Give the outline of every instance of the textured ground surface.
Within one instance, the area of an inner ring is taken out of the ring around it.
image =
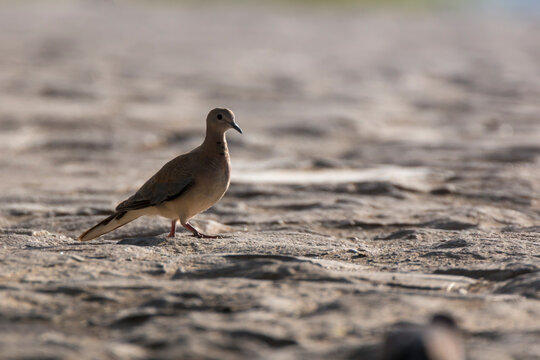
[[[399,321],[424,322],[432,313],[443,310],[454,314],[464,331],[469,359],[540,359],[540,307],[540,23],[533,17],[416,14],[394,15],[348,11],[224,8],[134,8],[89,4],[23,7],[12,4],[0,7],[0,358],[144,359],[148,358],[267,359],[375,359],[383,334]],[[245,135],[228,134],[235,178],[224,200],[197,220],[209,232],[224,232],[222,240],[196,239],[181,231],[174,240],[166,239],[168,223],[165,219],[143,218],[98,240],[82,244],[74,240],[79,233],[102,218],[167,160],[201,143],[205,114],[215,105],[233,108]]]

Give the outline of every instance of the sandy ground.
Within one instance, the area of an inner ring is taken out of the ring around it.
[[[377,359],[384,334],[400,321],[423,323],[436,311],[453,313],[463,330],[468,359],[540,359],[540,24],[535,17],[422,13],[392,14],[345,10],[226,7],[155,7],[82,3],[23,6],[10,2],[0,8],[0,359]],[[146,217],[90,243],[78,243],[75,236],[105,216],[168,160],[202,142],[206,112],[217,105],[232,108],[245,134],[229,133],[234,180],[224,200],[196,220],[205,231],[223,233],[222,239],[196,239],[183,231],[167,240],[168,221]]]

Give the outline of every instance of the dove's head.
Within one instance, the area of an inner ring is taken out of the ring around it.
[[[240,133],[242,133],[241,129],[235,122],[235,118],[234,114],[231,110],[224,108],[215,108],[208,113],[207,120],[207,129],[212,130],[224,132],[232,128],[236,130]]]

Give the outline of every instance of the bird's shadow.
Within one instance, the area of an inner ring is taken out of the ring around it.
[[[116,243],[118,245],[130,245],[146,247],[153,246],[158,246],[162,244],[167,241],[167,239],[155,237],[137,237],[135,238],[129,238],[121,240]]]
[[[141,237],[127,238],[116,242],[116,245],[129,245],[140,246],[145,247],[158,246],[168,241],[175,241],[175,238],[171,239],[171,238],[156,237],[148,236],[143,236]],[[232,237],[225,234],[220,234],[218,239],[227,239]],[[189,239],[204,240],[193,236],[189,235]],[[208,239],[211,240],[213,239]]]

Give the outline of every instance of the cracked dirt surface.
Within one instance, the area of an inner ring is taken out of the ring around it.
[[[291,9],[287,8],[138,6],[83,3],[44,5],[1,4],[0,12],[0,356],[7,359],[301,359],[377,359],[383,335],[399,321],[421,323],[440,310],[454,314],[463,330],[468,359],[540,359],[540,308],[540,23],[533,17],[422,13],[398,14]],[[168,220],[146,217],[92,242],[79,244],[74,238],[107,214],[169,159],[198,145],[202,141],[205,112],[218,105],[233,108],[245,135],[228,134],[234,180],[224,200],[196,220],[205,231],[222,233],[221,239],[195,239],[184,231],[167,240]]]

